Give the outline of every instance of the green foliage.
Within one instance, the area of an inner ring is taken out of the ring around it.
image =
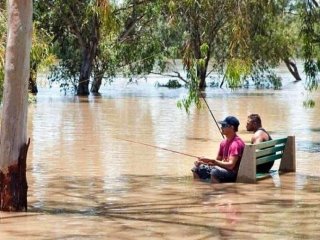
[[[197,62],[194,62],[189,65],[189,68],[187,74],[187,78],[189,81],[188,85],[187,83],[188,90],[188,94],[177,102],[177,106],[184,109],[188,113],[190,112],[190,108],[194,103],[198,109],[199,108],[203,105],[201,105],[199,90],[199,80],[200,80],[197,74]]]
[[[201,58],[206,58],[208,53],[210,50],[209,45],[206,43],[204,43],[200,46]]]
[[[275,74],[273,70],[269,69],[265,70],[265,69],[260,70],[259,68],[255,68],[250,76],[250,77],[254,84],[257,89],[270,88],[274,88],[272,89],[277,90],[281,89],[282,85],[282,82],[280,77]]]
[[[165,70],[166,66],[165,62],[170,54],[175,51],[173,47],[169,50],[173,35],[165,17],[160,14],[160,8],[162,1],[145,2],[145,4],[141,4],[137,1],[132,1],[125,1],[121,7],[126,10],[121,10],[117,16],[120,27],[120,32],[118,40],[115,45],[117,61],[120,66],[123,73],[126,77],[133,78],[138,78],[147,74],[155,70],[161,72]]]
[[[309,100],[305,100],[303,103],[303,106],[307,108],[313,108],[315,105],[315,101],[311,99],[307,99]]]
[[[53,64],[57,61],[55,56],[52,52],[52,48],[50,45],[52,41],[52,37],[43,29],[39,28],[37,23],[35,22],[34,21],[33,28],[33,38],[32,47],[30,55],[31,67],[33,69],[41,70],[44,69]]]
[[[177,88],[181,88],[183,86],[178,82],[180,81],[174,80],[169,80],[166,84],[162,84],[158,83],[157,82],[156,87],[165,87],[173,89]]]
[[[320,26],[319,7],[312,5],[312,1],[265,1],[251,0],[245,1],[217,0],[213,2],[209,0],[156,0],[150,1],[126,0],[114,5],[107,1],[51,0],[39,0],[35,2],[36,10],[35,19],[41,20],[43,28],[48,29],[53,33],[55,42],[55,52],[58,56],[59,63],[52,75],[52,81],[60,83],[63,88],[69,87],[76,88],[77,81],[82,65],[83,53],[90,42],[95,40],[94,36],[99,36],[98,44],[93,63],[94,73],[108,75],[110,80],[119,71],[131,79],[139,78],[154,71],[161,73],[168,70],[168,62],[173,59],[182,59],[187,78],[180,80],[185,80],[189,89],[189,95],[177,104],[187,109],[193,104],[199,105],[199,96],[198,92],[209,73],[213,72],[224,76],[228,86],[233,89],[253,83],[256,88],[269,88],[280,89],[282,85],[281,80],[273,70],[282,61],[301,56],[305,59],[305,71],[308,77],[306,89],[316,89],[319,82],[320,51],[319,47]],[[92,29],[98,29],[99,34],[95,35]]]
[[[264,1],[250,1],[241,7],[247,10],[242,12],[234,21],[241,21],[240,29],[231,34],[231,44],[230,53],[233,57],[241,60],[242,64],[236,64],[236,67],[233,67],[230,75],[228,66],[226,70],[227,78],[231,78],[235,79],[248,81],[252,80],[255,86],[259,88],[265,87],[277,89],[281,88],[281,79],[271,70],[276,67],[285,59],[290,59],[294,57],[298,46],[298,32],[297,21],[293,14],[288,13],[290,1],[268,1],[268,4]],[[238,87],[240,85],[232,84]]]
[[[306,85],[306,89],[310,91],[317,89],[319,84],[320,58],[320,28],[319,24],[320,18],[320,7],[316,5],[311,1],[306,1],[300,5],[301,29],[301,33],[303,47],[302,48],[303,56],[305,60],[304,64],[304,68],[307,78]]]
[[[298,2],[296,6],[300,15],[301,26],[300,31],[300,36],[302,40],[302,56],[304,60],[304,69],[306,76],[305,88],[310,92],[318,89],[320,78],[319,71],[320,73],[320,28],[319,24],[320,18],[320,8],[319,3],[312,1],[307,0],[303,2]],[[313,99],[309,99],[303,102],[305,107],[310,108],[314,107],[315,103]]]
[[[85,80],[87,86],[95,62],[99,71],[103,71],[107,61],[104,57],[105,51],[103,47],[99,49],[101,39],[107,38],[115,28],[113,26],[113,20],[111,15],[112,11],[112,7],[108,0],[94,0],[96,1],[87,0],[83,1],[77,0],[64,1],[60,0],[39,0],[34,2],[35,10],[34,19],[41,23],[41,27],[48,30],[53,37],[55,53],[59,59],[58,66],[54,67],[50,79],[53,83],[58,82],[63,89],[70,87],[72,90],[77,87],[76,84],[83,84]],[[84,95],[88,91],[82,89]]]
[[[78,41],[74,38],[65,38],[65,44],[58,46],[60,47],[55,47],[55,53],[59,56],[63,56],[63,59],[60,60],[58,64],[51,66],[50,69],[49,81],[51,86],[55,84],[59,84],[59,86],[65,93],[68,92],[74,93],[76,92],[79,75],[79,72],[81,64],[81,53],[80,49],[74,49],[75,44],[74,41]]]
[[[242,85],[243,81],[251,72],[252,65],[250,61],[251,60],[235,59],[235,58],[228,61],[225,75],[228,83],[229,87],[233,89],[240,87]]]
[[[56,56],[54,55],[52,46],[51,41],[52,43],[52,38],[47,31],[39,27],[39,23],[35,22],[34,20],[33,27],[33,33],[32,46],[30,54],[30,75],[32,80],[36,82],[37,74],[38,72],[42,70],[46,70],[51,66],[57,62]]]
[[[35,95],[30,93],[28,95],[28,103],[36,103],[37,101],[37,99]]]
[[[297,47],[297,36],[289,33],[298,32],[294,19],[286,13],[289,1],[257,1],[253,0],[245,1],[215,1],[215,5],[210,1],[201,1],[191,0],[177,1],[171,0],[168,5],[175,27],[182,30],[183,34],[180,34],[183,44],[180,50],[184,65],[189,76],[196,76],[187,79],[192,87],[196,81],[199,85],[207,75],[208,71],[222,74],[227,81],[228,87],[234,89],[242,86],[249,81],[254,81],[255,86],[260,88],[265,87],[277,89],[281,88],[281,79],[275,75],[272,69],[279,65],[280,61],[292,57]],[[185,100],[178,105],[188,107],[190,103],[195,102],[195,98],[198,94],[191,94],[190,101]],[[190,89],[196,93],[199,89],[195,88]]]

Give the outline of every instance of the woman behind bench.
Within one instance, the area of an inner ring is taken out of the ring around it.
[[[253,131],[254,133],[251,139],[251,144],[255,144],[267,141],[272,140],[272,139],[269,133],[263,128],[262,127],[262,122],[260,116],[257,114],[252,114],[248,116],[247,123],[246,127],[247,131]],[[274,163],[274,161],[270,162],[268,162],[257,166],[257,173],[265,173],[269,172],[272,167]]]

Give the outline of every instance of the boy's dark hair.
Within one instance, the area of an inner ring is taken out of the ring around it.
[[[251,120],[259,126],[263,125],[262,124],[262,122],[260,116],[257,114],[252,114],[248,116]]]

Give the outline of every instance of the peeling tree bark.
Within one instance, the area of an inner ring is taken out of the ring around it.
[[[16,165],[11,165],[6,173],[0,172],[0,209],[3,211],[19,211],[23,210],[27,211],[27,192],[28,188],[26,174],[26,165],[27,153],[30,142],[30,138],[27,144],[21,147],[18,160]]]
[[[0,210],[5,211],[21,211],[27,209],[27,195],[26,162],[28,147],[30,142],[27,143],[27,118],[28,96],[28,84],[30,69],[30,55],[32,32],[32,0],[7,0],[8,16],[8,33],[5,63],[5,76],[3,102],[0,141]]]

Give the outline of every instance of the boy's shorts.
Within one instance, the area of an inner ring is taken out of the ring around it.
[[[221,182],[235,182],[236,180],[237,174],[233,171],[222,168],[218,166],[210,166],[206,164],[201,164],[197,167],[193,167],[191,171],[196,173],[199,177],[201,179],[210,179],[212,175],[216,179]]]

